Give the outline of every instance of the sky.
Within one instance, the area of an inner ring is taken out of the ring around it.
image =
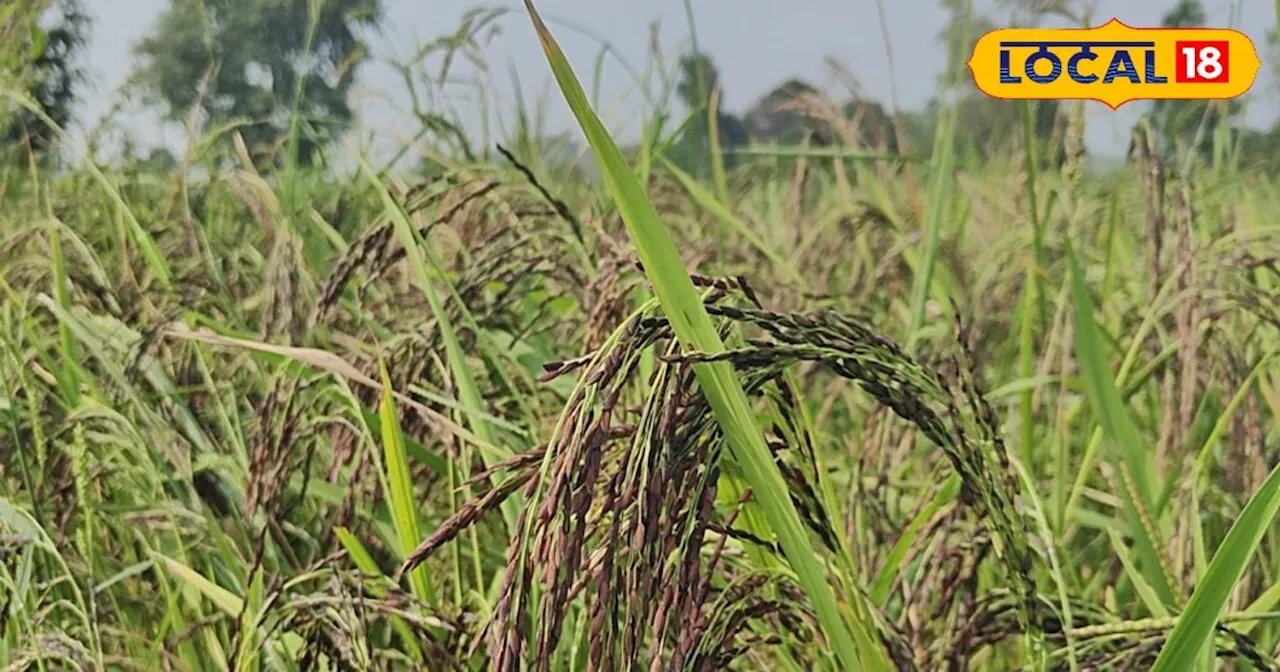
[[[936,39],[945,19],[938,0],[883,0],[883,30],[876,0],[694,0],[694,21],[700,48],[711,55],[720,71],[725,107],[740,112],[776,85],[792,77],[804,78],[842,100],[847,91],[827,63],[832,59],[854,74],[864,95],[890,105],[895,94],[902,108],[921,108],[932,94],[945,60],[945,47]],[[387,17],[381,33],[370,40],[376,62],[364,68],[355,98],[360,115],[356,137],[405,138],[415,130],[401,75],[386,62],[410,58],[418,46],[456,30],[465,12],[481,5],[513,9],[495,22],[483,50],[488,75],[465,63],[457,66],[443,94],[471,130],[480,129],[480,91],[493,102],[490,108],[515,109],[515,78],[526,100],[544,99],[543,120],[550,133],[572,129],[572,116],[552,86],[550,74],[526,14],[515,4],[492,4],[466,0],[383,0]],[[658,25],[658,43],[668,61],[688,46],[690,33],[683,0],[537,0],[537,5],[589,92],[603,42],[612,49],[602,63],[598,113],[621,136],[633,135],[644,110],[639,85],[631,72],[643,74],[650,59],[653,23]],[[132,70],[132,45],[150,30],[167,0],[83,0],[96,21],[86,63],[91,78],[81,118],[90,126],[122,99],[117,92]],[[1236,27],[1251,37],[1269,63],[1265,34],[1276,24],[1274,0],[1205,0],[1211,25]],[[1095,155],[1118,156],[1128,147],[1128,129],[1141,111],[1141,103],[1114,110],[1089,102],[1087,145]],[[1133,26],[1154,26],[1175,0],[1092,0],[1095,24],[1115,17]],[[181,129],[163,127],[154,113],[125,104],[116,122],[147,144],[182,145]],[[1265,64],[1252,95],[1247,119],[1254,126],[1268,125],[1280,115],[1280,83]],[[990,1],[975,0],[975,9],[990,9]],[[989,14],[1000,23],[1000,12]]]

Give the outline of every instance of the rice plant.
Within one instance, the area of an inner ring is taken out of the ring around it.
[[[707,184],[665,157],[680,126],[658,114],[625,153],[603,127],[553,30],[525,3],[550,70],[593,152],[600,180],[538,164],[538,140],[521,136],[493,148],[494,161],[434,154],[440,172],[421,180],[356,155],[352,174],[293,166],[262,176],[232,128],[209,137],[200,177],[89,164],[55,173],[29,166],[0,175],[0,670],[855,670],[1280,670],[1280,542],[1271,533],[1280,504],[1279,229],[1268,215],[1280,208],[1280,187],[1263,170],[1165,161],[1146,126],[1135,128],[1131,161],[1109,175],[1084,170],[1078,152],[1046,167],[1024,114],[1016,151],[977,161],[951,151],[963,129],[943,122],[927,162],[864,151],[851,132],[845,152],[758,147],[730,167],[714,142]]]

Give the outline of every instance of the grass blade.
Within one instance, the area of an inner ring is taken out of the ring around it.
[[[888,596],[891,585],[902,569],[901,565],[921,529],[932,519],[937,512],[955,500],[959,493],[962,479],[954,472],[942,484],[934,496],[907,525],[887,557],[882,567],[872,580],[870,591],[872,600],[877,604],[882,604]]]
[[[1121,487],[1125,513],[1132,530],[1141,571],[1160,599],[1170,606],[1177,604],[1170,581],[1159,551],[1164,546],[1146,512],[1150,511],[1151,494],[1149,456],[1146,451],[1138,429],[1131,418],[1107,364],[1107,352],[1094,317],[1092,305],[1079,262],[1072,247],[1068,243],[1067,253],[1073,297],[1076,305],[1076,355],[1085,383],[1090,406],[1097,416],[1105,434],[1117,448],[1123,460],[1120,468],[1127,470],[1126,487]]]
[[[1280,466],[1277,466],[1250,500],[1232,526],[1221,545],[1214,554],[1204,578],[1196,587],[1186,607],[1166,641],[1152,668],[1153,672],[1169,672],[1194,668],[1202,648],[1209,642],[1234,588],[1280,509]]]
[[[389,490],[387,494],[402,556],[407,557],[422,540],[422,535],[412,488],[406,451],[398,422],[395,404],[385,363],[380,363],[383,386],[378,412],[380,423]],[[409,572],[409,586],[415,597],[431,605],[436,606],[436,598],[424,565]]]

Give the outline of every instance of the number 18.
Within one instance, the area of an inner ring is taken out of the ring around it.
[[[1176,83],[1223,83],[1229,80],[1229,50],[1227,41],[1180,41],[1176,43],[1177,63]]]

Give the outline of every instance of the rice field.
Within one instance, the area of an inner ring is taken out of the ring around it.
[[[535,138],[521,138],[483,163],[435,154],[441,170],[425,180],[354,155],[349,173],[288,166],[262,175],[231,128],[204,139],[178,170],[85,166],[52,174],[26,165],[0,177],[0,670],[1073,670],[1280,670],[1280,469],[1280,224],[1280,187],[1272,173],[1242,164],[1225,134],[1211,160],[1164,161],[1148,128],[1135,128],[1129,162],[1111,171],[1085,170],[1078,105],[1056,162],[1028,129],[1011,129],[1017,150],[978,158],[952,150],[963,130],[944,112],[928,160],[910,162],[870,151],[760,150],[729,167],[713,141],[706,181],[666,160],[674,121],[621,152],[592,111],[578,79],[530,5],[550,68],[591,149],[599,180],[543,156]]]

